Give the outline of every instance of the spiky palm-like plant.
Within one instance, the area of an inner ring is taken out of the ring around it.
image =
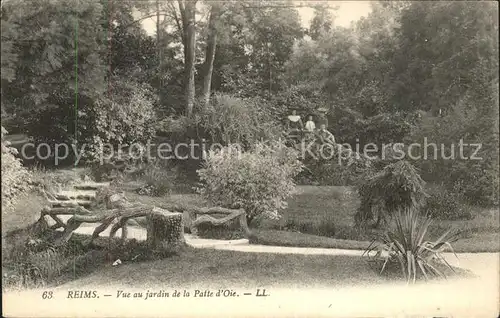
[[[365,256],[375,253],[375,257],[381,257],[384,261],[380,274],[384,271],[389,262],[398,262],[402,272],[408,283],[411,281],[415,282],[418,272],[421,272],[427,280],[429,274],[445,278],[445,274],[436,265],[441,264],[454,271],[450,264],[443,258],[442,253],[448,250],[454,253],[451,243],[458,239],[457,233],[452,233],[451,229],[442,234],[438,239],[432,241],[427,239],[428,229],[433,220],[426,216],[421,216],[417,209],[406,209],[396,213],[394,220],[395,224],[373,241],[365,252]]]

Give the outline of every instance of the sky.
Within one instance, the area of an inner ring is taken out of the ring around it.
[[[323,1],[323,3],[327,3],[331,6],[338,6],[338,10],[332,12],[336,15],[335,21],[335,25],[346,27],[348,27],[352,21],[358,21],[362,16],[366,16],[371,12],[370,1]],[[311,19],[313,18],[314,10],[313,8],[298,8],[299,13],[301,17],[303,27],[308,27]],[[311,0],[306,2],[312,2]]]
[[[335,25],[347,27],[349,26],[351,22],[359,20],[362,16],[366,16],[371,12],[370,1],[294,1],[298,4],[311,3],[319,3],[317,2],[328,3],[331,7],[338,6],[338,11],[331,11],[336,15]],[[314,12],[314,8],[299,7],[301,8],[297,8],[301,17],[303,27],[308,27],[310,21],[313,17]],[[143,21],[143,26],[150,35],[155,34],[155,25],[156,21],[154,17]]]

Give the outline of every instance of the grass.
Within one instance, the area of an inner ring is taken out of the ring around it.
[[[13,234],[7,235],[2,254],[5,258],[1,264],[7,282],[5,288],[21,288],[19,280],[10,279],[21,274],[17,266],[27,263],[40,270],[41,285],[31,279],[26,287],[43,286],[47,287],[56,286],[78,280],[74,285],[80,287],[105,285],[111,283],[124,286],[152,286],[163,284],[170,287],[197,288],[209,287],[226,288],[263,286],[296,287],[310,287],[377,284],[401,280],[397,272],[384,276],[377,275],[376,267],[360,257],[316,255],[294,255],[263,253],[249,253],[203,249],[184,248],[179,251],[162,255],[152,255],[145,247],[143,243],[132,240],[123,247],[117,244],[108,245],[108,238],[97,238],[91,246],[85,246],[81,244],[85,237],[77,234],[73,235],[68,245],[56,249],[56,252],[47,254],[45,250],[34,253],[24,253],[26,240],[34,237],[35,229],[18,230]],[[121,259],[122,265],[115,267],[110,265],[117,259]]]
[[[37,224],[8,233],[3,239],[6,244],[2,244],[2,269],[4,280],[2,287],[6,289],[20,289],[45,286],[56,286],[83,277],[108,265],[119,259],[125,262],[140,262],[166,258],[181,252],[183,247],[175,247],[159,252],[153,252],[147,247],[146,242],[139,242],[135,240],[130,240],[123,244],[116,238],[111,240],[106,237],[99,237],[90,245],[84,244],[89,236],[74,233],[68,243],[61,246],[55,246],[51,243],[56,236],[61,235],[61,232],[43,229]]]
[[[384,277],[377,274],[376,268],[362,258],[345,256],[307,255],[295,255],[263,253],[249,253],[204,249],[187,249],[183,253],[165,259],[153,261],[136,263],[125,263],[118,267],[112,267],[108,264],[96,272],[74,283],[79,289],[88,286],[97,286],[111,283],[121,286],[168,286],[172,288],[212,288],[265,287],[298,288],[304,287],[311,288],[382,284],[389,282],[399,282],[400,278],[396,271]]]
[[[254,236],[250,242],[256,244],[274,246],[302,247],[321,248],[330,248],[354,250],[364,250],[369,246],[370,241],[347,240],[296,232],[275,230],[269,230],[255,229],[253,232]],[[500,233],[479,233],[470,238],[463,238],[453,243],[453,248],[456,253],[491,253],[500,251]]]
[[[108,249],[95,246],[82,250],[77,243],[70,246],[62,255],[58,253],[38,254],[31,255],[28,260],[36,265],[44,274],[49,284],[57,285],[80,278],[91,284],[104,281],[122,284],[164,284],[184,286],[191,284],[196,288],[204,284],[220,287],[245,286],[324,286],[358,284],[376,284],[400,279],[400,273],[393,271],[386,276],[379,276],[377,272],[378,267],[359,257],[316,255],[297,255],[246,253],[226,251],[188,249],[180,254],[157,260],[134,258],[132,254],[144,255],[142,246],[133,244],[121,249]],[[330,187],[300,186],[295,196],[291,199],[281,221],[276,223],[266,221],[261,223],[259,228],[254,228],[251,243],[266,245],[321,248],[332,248],[365,250],[371,238],[369,232],[356,230],[353,226],[353,217],[359,203],[356,193],[349,187]],[[462,238],[453,244],[455,252],[500,252],[499,211],[473,208],[474,220],[445,221],[435,220],[430,229],[431,235],[453,227],[462,230]],[[2,215],[2,241],[3,269],[12,272],[18,270],[16,263],[3,256],[9,254],[8,248],[23,248],[18,245],[26,241],[26,237],[12,240],[7,238],[5,234],[24,228],[38,219],[45,200],[38,192],[32,191],[19,200],[14,212]],[[143,196],[133,191],[137,185],[128,186],[123,187],[128,199],[160,207],[167,203],[186,204],[201,206],[209,206],[199,195],[189,193],[173,193],[161,197]],[[77,174],[73,171],[37,171],[36,178],[42,186],[50,187],[54,183],[71,183]],[[109,265],[118,258],[122,259],[123,265],[116,267]]]
[[[56,170],[42,169],[36,167],[31,169],[33,184],[33,189],[19,197],[15,206],[10,212],[2,211],[2,238],[7,233],[13,230],[23,228],[30,224],[34,223],[40,216],[41,209],[48,204],[39,189],[43,189],[51,191],[57,191],[57,187],[68,188],[80,179],[80,175],[83,173],[84,169],[60,169]]]
[[[251,241],[255,244],[281,246],[351,249],[365,249],[373,237],[373,233],[359,231],[353,227],[353,218],[359,203],[356,193],[350,187],[330,186],[300,186],[296,195],[289,200],[288,208],[283,213],[282,221],[264,221],[254,230],[255,238]],[[461,238],[453,244],[455,251],[461,253],[488,252],[500,252],[499,210],[471,208],[475,218],[471,220],[434,220],[430,228],[431,234],[439,234],[451,227],[461,231]],[[135,200],[148,204],[159,206],[166,203],[182,203],[202,206],[209,204],[196,194],[175,194],[163,197],[156,197],[142,196],[130,191],[126,195],[131,200]],[[322,235],[309,234],[321,232]]]
[[[159,207],[166,204],[181,204],[201,206],[206,206],[207,204],[199,195],[190,193],[184,194],[173,194],[161,197],[157,197],[140,195],[132,191],[125,191],[125,194],[128,200],[133,201],[139,202],[144,204],[153,205]]]
[[[322,248],[335,248],[342,249],[361,250],[366,249],[369,245],[368,241],[345,240],[296,232],[273,230],[264,230],[256,229],[251,232],[255,235],[250,242],[254,244],[277,246],[301,247]]]
[[[168,284],[169,286],[218,287],[250,286],[313,287],[370,284],[380,284],[401,278],[398,272],[388,272],[388,276],[380,276],[377,271],[378,267],[359,257],[316,255],[296,255],[257,253],[246,253],[227,251],[186,249],[180,254],[170,254],[165,258],[153,260],[137,255],[146,255],[140,244],[132,243],[124,248],[114,249],[104,248],[97,243],[89,248],[83,248],[74,241],[62,254],[34,255],[31,259],[45,274],[48,285],[58,285],[80,278],[78,286],[112,282],[117,284],[144,285]],[[313,228],[321,224],[322,220],[329,220],[335,227],[324,226],[325,233],[333,229],[333,238],[289,231],[281,231],[270,228],[255,229],[253,243],[268,245],[330,248],[365,249],[369,241],[342,239],[334,236],[346,237],[357,235],[352,228],[352,218],[357,206],[356,196],[346,187],[307,187],[299,187],[299,193],[293,198],[284,214],[284,218],[297,224],[313,221]],[[12,247],[23,242],[23,238],[7,239],[5,234],[37,221],[45,201],[36,191],[28,195],[18,203],[14,213],[4,215],[2,225],[2,241],[7,242],[2,246]],[[484,240],[498,238],[498,232],[492,222],[497,214],[483,211],[481,216],[473,220],[457,223],[468,227],[468,238],[455,246],[456,251],[488,251],[490,244],[483,244]],[[141,196],[129,189],[126,191],[127,199],[161,207],[165,203],[182,203],[203,206],[208,204],[195,194],[172,194],[161,197]],[[8,266],[14,264],[3,258],[3,268],[12,271]],[[124,263],[117,267],[110,266],[118,257]],[[457,222],[446,223],[438,222],[443,227]],[[72,238],[78,240],[78,234]]]
[[[356,193],[350,187],[338,186],[299,186],[297,189],[297,194],[292,197],[288,203],[288,207],[283,213],[283,222],[288,222],[300,224],[309,223],[318,224],[325,220],[329,220],[337,224],[342,224],[351,226],[353,222],[352,216],[359,204]]]
[[[357,195],[350,187],[330,186],[300,186],[296,195],[289,200],[288,208],[284,211],[282,221],[263,221],[255,231],[258,244],[282,246],[312,247],[354,249],[364,249],[373,236],[371,232],[359,231],[353,226],[353,218],[359,203]],[[457,252],[499,252],[500,248],[499,214],[498,210],[472,207],[471,211],[476,217],[471,220],[435,220],[430,228],[430,233],[441,233],[451,227],[461,231],[461,239],[454,243],[454,247]],[[30,193],[20,200],[15,209],[15,213],[3,214],[2,233],[31,224],[38,219],[39,213],[46,201],[37,193]],[[127,198],[132,201],[136,201],[160,207],[167,203],[187,204],[202,206],[209,205],[200,196],[193,193],[175,194],[159,197],[146,196],[135,193],[133,189],[139,184],[130,186],[124,185]],[[58,171],[56,176],[64,176],[65,172]],[[41,179],[52,172],[47,172],[37,178]],[[67,178],[57,177],[57,180]]]
[[[278,230],[267,233],[263,230],[257,231],[262,237],[261,244],[291,246],[291,244],[300,244],[300,246],[307,247],[307,242],[311,241],[310,247],[319,247],[352,249],[352,241],[358,241],[363,246],[374,237],[369,231],[358,231],[353,225],[354,215],[359,204],[359,200],[355,191],[351,187],[329,186],[300,186],[296,195],[289,200],[288,207],[283,213],[283,219],[278,223],[264,225],[264,229],[285,230],[295,230],[295,232],[286,232],[282,234]],[[453,245],[456,252],[500,252],[500,214],[498,209],[485,209],[478,207],[469,207],[470,211],[475,217],[471,220],[433,220],[429,230],[432,237],[452,228],[460,232],[460,239]]]
[[[35,192],[31,192],[22,195],[13,209],[13,211],[5,212],[7,211],[2,211],[2,220],[1,224],[2,228],[2,238],[9,232],[14,230],[23,228],[39,219],[41,210],[46,203],[46,201],[41,194]]]
[[[109,285],[143,287],[168,286],[170,288],[253,288],[257,287],[308,288],[379,285],[392,282],[399,283],[403,279],[397,270],[390,271],[385,275],[379,275],[377,269],[379,265],[369,262],[365,258],[349,256],[308,255],[260,253],[251,253],[206,249],[195,249],[186,247],[175,253],[152,258],[140,243],[132,241],[124,248],[106,248],[105,239],[98,239],[90,248],[82,247],[80,238],[77,234],[70,240],[70,244],[62,251],[46,262],[35,264],[43,270],[46,281],[43,285],[48,288],[64,284],[68,288],[80,288],[105,286]],[[52,261],[57,260],[57,269],[45,265]],[[9,272],[8,263],[3,263],[3,269],[7,276]],[[458,275],[469,276],[470,272],[458,270]],[[118,258],[122,260],[122,264],[118,266],[111,265]],[[12,286],[4,286],[5,290]]]

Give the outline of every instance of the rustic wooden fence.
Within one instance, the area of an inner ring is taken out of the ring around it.
[[[128,202],[122,194],[112,194],[106,197],[105,208],[101,206],[95,208],[97,200],[102,200],[99,196],[99,190],[109,189],[109,183],[82,183],[74,186],[73,190],[60,191],[56,193],[45,193],[48,205],[41,210],[41,220],[46,221],[45,216],[50,218],[56,223],[49,228],[56,229],[63,229],[62,234],[56,240],[55,245],[65,244],[71,237],[73,232],[84,223],[101,223],[95,227],[92,235],[86,243],[89,244],[103,232],[111,226],[109,237],[113,239],[120,228],[122,242],[126,241],[128,234],[128,225],[136,218],[146,218],[147,244],[153,249],[164,248],[173,244],[179,244],[185,242],[184,235],[184,226],[187,225],[195,235],[199,225],[208,223],[214,226],[220,226],[237,219],[246,236],[251,235],[247,224],[244,210],[238,210],[219,207],[205,208],[187,205],[165,204],[160,208],[139,203]],[[63,215],[71,216],[65,223]],[[212,215],[224,215],[221,219]]]

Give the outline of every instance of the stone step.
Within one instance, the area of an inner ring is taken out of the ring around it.
[[[91,200],[96,198],[96,191],[94,190],[63,190],[56,193],[56,198],[61,200],[74,199],[91,199]]]
[[[104,187],[108,187],[110,186],[110,182],[104,182],[100,183],[96,182],[86,182],[82,183],[76,184],[72,187],[77,190],[96,190]]]

